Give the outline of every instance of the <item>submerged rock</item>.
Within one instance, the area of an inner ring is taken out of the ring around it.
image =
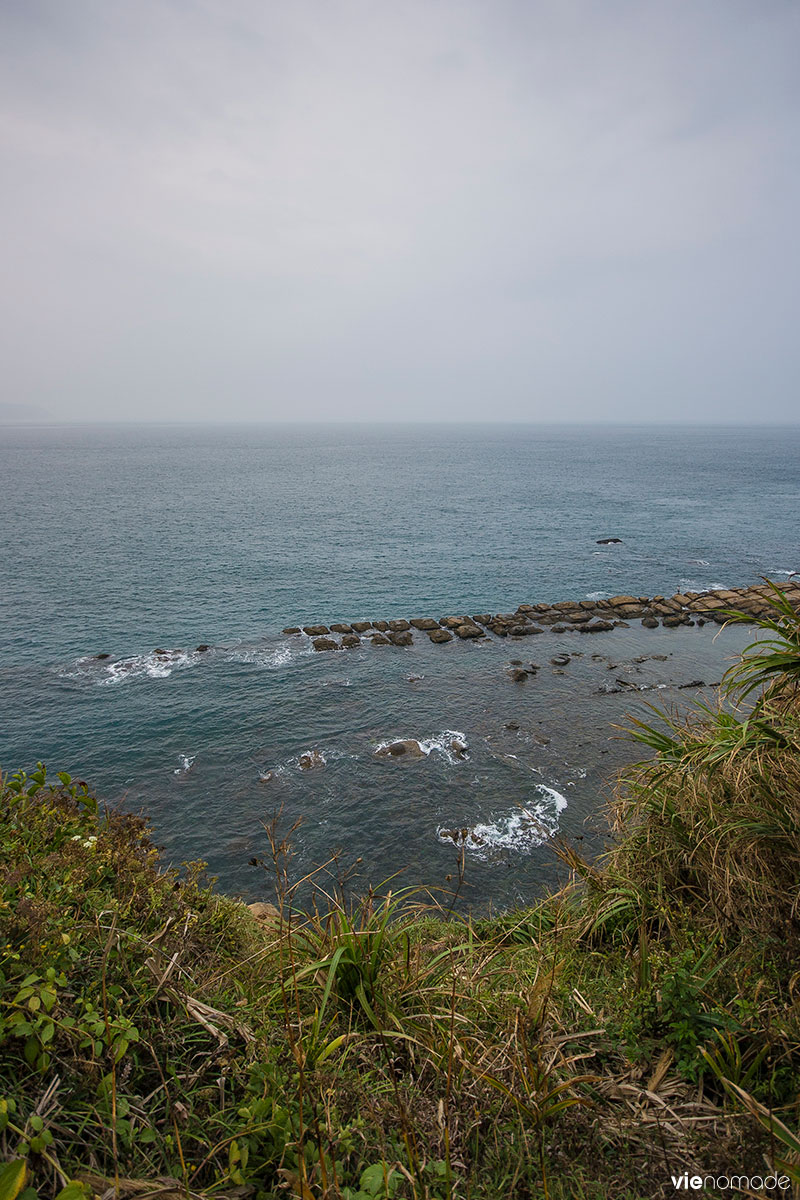
[[[387,635],[390,642],[397,646],[409,646],[413,644],[413,637],[409,629],[402,631],[392,631]]]
[[[570,663],[571,659],[570,655],[566,654],[559,654],[551,658],[550,661],[553,666],[562,667],[567,665]]]
[[[287,627],[282,630],[283,634],[288,635],[293,635],[301,633],[301,628],[296,626]]]
[[[528,672],[523,668],[514,668],[509,673],[510,678],[517,683],[526,681],[528,677]]]
[[[390,644],[389,639],[382,633],[375,633],[371,638],[371,644],[376,646],[381,645],[386,645]]]
[[[424,757],[425,753],[416,739],[401,739],[379,747],[375,752],[375,758],[387,759],[403,757],[413,759]]]
[[[111,657],[108,652],[102,652],[95,655],[95,660],[105,660]]]
[[[303,770],[319,769],[324,767],[326,763],[325,757],[323,753],[317,749],[314,749],[301,753],[298,758],[298,765]]]
[[[607,538],[597,539],[596,544],[602,545],[615,544],[621,544],[622,539],[615,537],[611,537]]]
[[[201,644],[196,647],[196,652],[201,653],[207,652],[209,649],[209,644]]]

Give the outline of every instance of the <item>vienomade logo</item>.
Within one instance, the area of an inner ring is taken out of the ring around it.
[[[709,1189],[742,1191],[750,1193],[756,1190],[779,1192],[788,1190],[792,1183],[788,1176],[771,1175],[766,1177],[741,1175],[704,1175],[691,1175],[687,1172],[679,1176],[671,1175],[671,1180],[676,1190],[687,1191],[696,1191]]]

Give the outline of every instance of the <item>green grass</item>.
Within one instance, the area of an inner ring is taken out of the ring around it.
[[[391,880],[356,899],[331,878],[331,865],[292,888],[286,859],[292,850],[272,829],[265,888],[274,886],[278,913],[263,922],[204,882],[200,866],[180,875],[162,869],[141,820],[99,808],[86,787],[63,775],[5,776],[0,789],[0,1164],[0,1200],[126,1196],[448,1200],[644,1198],[673,1195],[670,1172],[763,1174],[765,1160],[797,1180],[800,1073],[800,717],[791,672],[770,669],[793,637],[788,622],[746,651],[747,673],[733,671],[730,699],[685,717],[667,713],[629,728],[649,756],[621,778],[611,817],[618,839],[604,861],[589,864],[567,845],[554,847],[571,869],[570,883],[532,907],[474,921],[457,918],[429,892],[394,888]],[[729,705],[743,681],[757,705],[736,713]]]

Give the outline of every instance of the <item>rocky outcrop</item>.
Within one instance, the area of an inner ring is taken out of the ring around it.
[[[315,651],[333,651],[339,649],[339,644],[336,640],[329,637],[316,637],[313,642],[313,647]]]
[[[651,597],[622,594],[599,600],[567,600],[554,603],[520,604],[514,612],[446,616],[439,619],[424,617],[306,626],[301,630],[314,639],[314,648],[321,650],[353,648],[361,643],[357,635],[372,631],[371,644],[406,646],[413,644],[411,629],[427,633],[431,641],[441,643],[457,638],[464,641],[488,637],[520,639],[549,630],[557,634],[581,632],[590,633],[605,632],[639,619],[645,628],[653,629],[661,625],[670,628],[709,621],[724,625],[732,611],[752,620],[770,612],[768,601],[773,593],[765,584],[750,587],[702,593],[681,592],[669,597],[658,595]],[[795,608],[800,609],[800,582],[791,581],[780,587]],[[282,631],[288,636],[300,633],[300,626],[289,626]],[[343,634],[341,645],[329,637],[331,633]],[[617,542],[617,538],[601,539],[600,545]],[[158,649],[154,654],[167,657],[167,651]]]
[[[326,761],[323,753],[315,748],[301,753],[298,757],[298,766],[303,770],[321,769],[325,766]]]
[[[401,739],[379,747],[375,752],[375,757],[383,759],[395,759],[399,758],[412,759],[424,757],[425,753],[418,742],[413,739]]]

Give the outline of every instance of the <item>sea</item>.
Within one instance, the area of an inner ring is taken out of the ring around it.
[[[790,577],[800,566],[800,429],[774,427],[382,425],[128,425],[0,427],[0,540],[3,568],[0,639],[0,766],[6,773],[38,763],[87,781],[107,804],[146,815],[166,865],[202,861],[226,893],[269,899],[273,888],[270,840],[290,846],[289,879],[350,880],[349,886],[424,887],[444,901],[482,913],[529,903],[561,878],[554,840],[565,839],[591,857],[608,845],[607,810],[618,770],[644,752],[626,733],[631,716],[656,721],[656,710],[712,701],[721,675],[754,634],[740,627],[623,628],[586,637],[573,632],[434,645],[421,633],[410,647],[372,646],[319,654],[307,636],[282,634],[288,625],[513,611],[520,604],[722,588]],[[423,753],[395,758],[377,752],[394,739],[415,739]],[[513,660],[540,668],[520,684],[509,677]]]

